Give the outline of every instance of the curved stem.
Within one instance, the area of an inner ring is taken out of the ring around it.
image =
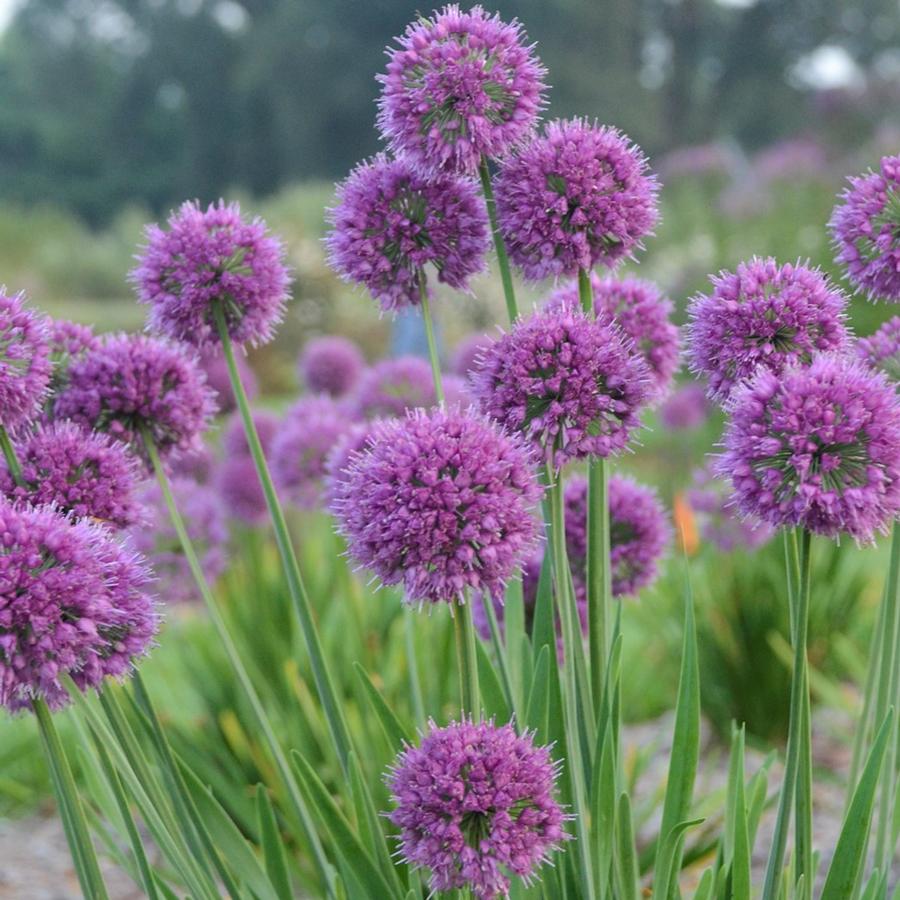
[[[442,381],[440,362],[435,333],[432,313],[428,296],[426,275],[424,269],[419,268],[418,277],[421,311],[424,323],[436,398],[439,406],[443,408],[445,404],[445,398]]]
[[[493,237],[509,321],[512,325],[518,316],[518,311],[510,265],[503,238],[498,222],[495,202],[488,163],[486,158],[482,158],[479,168],[479,174],[486,206],[492,231]]]

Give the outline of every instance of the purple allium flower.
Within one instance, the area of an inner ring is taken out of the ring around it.
[[[638,148],[616,129],[574,119],[550,122],[543,135],[503,162],[496,180],[497,212],[511,261],[531,280],[574,275],[581,269],[590,270],[597,264],[612,266],[641,246],[641,240],[651,232],[658,220],[656,179],[647,172],[647,162]]]
[[[724,552],[731,552],[739,548],[751,550],[762,546],[774,536],[776,529],[752,516],[740,516],[728,495],[725,484],[706,468],[694,473],[694,485],[687,493],[686,499],[691,511],[696,514],[702,537]]]
[[[729,147],[720,143],[705,143],[707,144],[689,145],[677,148],[669,152],[659,160],[658,169],[662,178],[666,180],[689,176],[705,176],[726,175],[738,165],[739,161]]]
[[[500,158],[528,137],[535,127],[545,98],[544,70],[516,19],[507,24],[478,5],[464,12],[454,3],[433,14],[431,18],[419,17],[398,40],[399,48],[388,50],[390,59],[386,74],[377,78],[384,86],[379,103],[378,127],[396,155],[408,158],[420,171],[475,175],[483,157]]]
[[[606,457],[625,448],[632,431],[638,426],[640,409],[648,400],[650,380],[645,362],[614,324],[585,316],[580,310],[544,310],[516,323],[510,332],[501,336],[486,352],[472,385],[482,409],[510,431],[521,432],[541,449],[542,456],[560,467],[568,461],[593,456]]]
[[[135,495],[139,473],[138,463],[124,445],[113,441],[104,433],[88,431],[75,423],[62,421],[50,424],[20,438],[15,448],[24,484],[17,485],[7,467],[0,462],[0,491],[11,501],[26,501],[35,506],[50,505],[77,518],[89,518],[99,520],[117,528],[129,527],[139,519],[140,508]]]
[[[156,586],[160,600],[167,604],[185,603],[198,599],[198,589],[165,504],[161,489],[156,480],[148,480],[142,486],[138,497],[144,505],[148,521],[148,525],[131,529],[129,536],[132,545],[146,557],[157,579]],[[222,503],[215,489],[183,477],[175,477],[170,481],[189,537],[198,556],[204,575],[209,583],[214,583],[226,568],[229,533]]]
[[[484,270],[490,238],[486,208],[472,180],[444,175],[432,180],[414,172],[406,160],[393,160],[381,154],[358,165],[337,190],[337,205],[328,212],[332,229],[326,240],[330,265],[344,280],[364,285],[385,311],[395,311],[421,303],[419,276],[428,264],[436,268],[439,281],[459,290],[467,290],[470,277]]]
[[[201,484],[208,484],[218,463],[217,454],[209,444],[203,442],[198,449],[186,455],[179,455],[167,462],[167,471],[170,476],[179,476],[191,479]]]
[[[313,508],[321,498],[326,469],[325,465],[328,454],[352,422],[343,406],[327,395],[310,395],[302,397],[286,412],[278,432],[272,441],[271,456],[272,471],[275,482],[291,502],[303,508]]]
[[[49,342],[52,361],[56,363],[66,358],[77,357],[88,351],[96,348],[100,341],[90,326],[66,320],[51,318],[49,322]]]
[[[660,407],[659,416],[661,423],[667,428],[673,430],[684,430],[695,429],[701,426],[709,417],[709,403],[704,387],[696,382],[690,382],[676,388]]]
[[[821,176],[827,172],[827,162],[825,150],[819,141],[810,137],[796,137],[777,142],[762,150],[754,157],[753,164],[757,174],[765,182],[793,181],[799,178],[807,180]]]
[[[666,396],[679,363],[679,330],[670,319],[674,309],[672,302],[652,282],[630,276],[619,278],[602,278],[592,271],[591,276],[595,315],[606,320],[613,320],[634,345],[647,364],[651,379],[651,389],[654,399],[659,400]],[[548,300],[548,305],[570,304],[570,308],[580,308],[578,281],[570,281],[553,292]]]
[[[434,893],[469,887],[480,900],[507,896],[512,874],[528,881],[568,836],[564,832],[566,817],[556,797],[556,781],[560,770],[546,746],[534,746],[533,734],[518,735],[512,725],[497,726],[492,722],[453,722],[440,729],[432,720],[420,746],[406,745],[391,769],[387,780],[395,808],[389,818],[399,828],[402,857],[413,867],[431,869],[430,886]]]
[[[0,287],[0,426],[12,432],[35,418],[47,392],[51,376],[52,364],[50,357],[49,328],[47,318],[26,307],[24,294],[8,295]]]
[[[68,674],[82,691],[99,685],[105,677],[120,677],[128,674],[135,658],[145,654],[158,626],[156,610],[148,590],[149,573],[142,559],[125,551],[104,527],[83,520],[73,521],[50,508],[14,505],[0,498],[0,705],[14,711],[27,707],[33,698],[43,698],[53,709],[64,707],[70,699],[61,679]]]
[[[212,394],[195,358],[188,353],[186,348],[158,338],[123,334],[109,337],[99,346],[71,364],[67,385],[57,398],[54,407],[54,417],[71,419],[88,428],[107,432],[115,438],[129,444],[146,459],[143,432],[149,433],[161,456],[167,457],[180,451],[189,452],[200,449],[200,436],[207,426],[214,410]]]
[[[325,393],[335,397],[346,395],[356,384],[365,367],[365,360],[358,346],[352,341],[344,337],[335,335],[327,335],[309,341],[304,348],[298,361],[301,379],[310,393]]]
[[[349,474],[351,464],[356,454],[364,452],[368,447],[374,430],[380,420],[356,422],[344,431],[327,455],[325,460],[326,482],[326,497],[329,508],[333,506],[335,500],[340,496]]]
[[[359,417],[368,419],[379,418],[402,417],[407,411],[420,407],[430,407],[436,403],[432,374],[428,362],[418,356],[404,356],[378,362],[364,373],[354,393],[353,402],[356,413]]]
[[[798,526],[834,538],[844,531],[860,542],[869,542],[877,531],[885,531],[900,510],[900,403],[893,384],[882,374],[851,358],[827,354],[815,357],[808,367],[794,366],[777,375],[764,367],[734,395],[716,473],[731,480],[739,512],[757,517],[774,526]]]
[[[827,351],[843,351],[849,342],[845,321],[846,296],[818,270],[791,264],[780,265],[773,259],[754,258],[738,265],[735,273],[724,271],[710,278],[713,288],[711,294],[693,297],[689,309],[688,339],[691,367],[696,374],[709,377],[709,397],[723,403],[735,387],[753,376],[759,366],[777,374],[795,363],[808,364],[814,354]]]
[[[236,399],[232,388],[228,368],[220,347],[206,347],[199,356],[200,365],[206,376],[207,384],[214,394],[214,400],[218,413],[225,414],[233,412],[237,407]],[[239,375],[246,394],[250,400],[255,399],[259,392],[258,382],[255,374],[243,353],[236,352],[235,359]]]
[[[538,539],[538,526],[533,510],[541,495],[530,453],[522,443],[476,412],[456,409],[412,412],[406,418],[385,421],[375,425],[368,450],[351,456],[348,471],[333,505],[341,533],[347,538],[350,555],[357,563],[373,570],[385,585],[403,584],[409,603],[464,602],[466,589],[482,591],[500,597],[506,581],[528,556]]]
[[[214,482],[224,507],[229,517],[251,527],[263,525],[268,520],[268,507],[254,462],[249,455],[229,457],[223,460],[214,474]]]
[[[459,377],[468,378],[476,371],[481,358],[493,342],[493,338],[484,334],[473,333],[464,338],[457,346],[454,351],[450,370]]]
[[[226,457],[243,456],[250,456],[250,450],[241,416],[235,412],[229,419],[224,428],[222,439],[222,447]],[[282,427],[281,418],[273,412],[266,409],[257,408],[252,411],[252,417],[257,434],[264,453],[268,457],[275,437]]]
[[[470,388],[470,383],[465,379],[453,374],[446,374],[442,376],[442,382],[445,404],[448,408],[454,406],[461,408],[466,408],[472,405],[474,401]]]
[[[276,325],[281,321],[288,296],[289,276],[284,261],[284,249],[280,240],[270,234],[263,219],[243,220],[238,203],[227,204],[222,200],[203,211],[197,202],[186,202],[168,219],[168,231],[153,223],[146,228],[146,244],[130,277],[136,288],[139,300],[152,306],[149,319],[152,328],[176,340],[181,340],[199,347],[218,344],[219,339],[213,311],[219,303],[226,319],[229,336],[238,344],[260,345],[272,339]]]
[[[900,383],[900,315],[890,319],[873,334],[866,338],[860,338],[857,342],[856,347],[858,357],[870,365],[885,372],[892,381]]]
[[[866,293],[870,299],[900,302],[900,156],[886,156],[881,159],[879,171],[849,178],[850,186],[842,196],[842,203],[835,208],[829,225],[837,252],[837,262],[845,267],[848,279],[858,291]]]

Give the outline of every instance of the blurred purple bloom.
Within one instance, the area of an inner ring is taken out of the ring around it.
[[[0,427],[12,432],[35,418],[47,392],[51,376],[51,367],[48,318],[26,307],[24,294],[9,295],[0,287]]]
[[[358,346],[352,340],[334,334],[311,339],[305,346],[299,358],[299,369],[302,382],[311,393],[325,393],[335,397],[346,395],[356,384],[365,367],[365,360]]]
[[[685,430],[699,428],[709,417],[709,403],[704,387],[695,381],[678,387],[662,404],[659,411],[659,417],[662,424],[667,428],[674,430]]]
[[[457,376],[466,379],[470,378],[477,368],[478,362],[493,342],[493,338],[484,334],[473,333],[462,339],[454,350],[450,369]]]
[[[341,494],[349,476],[350,468],[356,454],[365,451],[380,420],[356,422],[345,430],[328,453],[325,463],[326,477],[326,497],[329,507],[333,507],[335,501]]]
[[[883,371],[894,382],[900,381],[900,316],[895,316],[889,320],[870,336],[858,340],[856,346],[858,357],[870,365]]]
[[[222,439],[222,447],[226,457],[241,456],[250,456],[250,451],[242,418],[235,412],[228,420],[224,427]],[[276,436],[282,427],[282,422],[280,417],[272,411],[256,407],[252,412],[252,418],[256,432],[265,455],[269,455]]]
[[[720,143],[708,143],[696,145],[690,145],[677,148],[667,153],[659,160],[658,169],[661,177],[668,180],[688,176],[727,175],[735,165],[734,153],[726,146]]]
[[[208,346],[200,353],[199,362],[206,376],[207,383],[214,395],[214,400],[218,414],[227,414],[235,410],[237,406],[226,361],[220,347]],[[255,399],[259,392],[258,382],[255,374],[244,354],[238,351],[235,354],[235,361],[242,384],[249,400]]]
[[[754,158],[753,165],[758,176],[766,182],[791,181],[800,178],[806,180],[823,175],[827,170],[827,162],[825,150],[820,142],[810,137],[796,137],[777,142],[761,150]]]
[[[215,472],[215,484],[224,507],[229,517],[251,527],[262,526],[268,519],[268,507],[257,472],[255,464],[251,457],[247,455],[229,457],[223,460]]]
[[[402,417],[407,411],[420,407],[430,407],[436,403],[432,373],[428,362],[418,356],[405,356],[378,362],[364,373],[358,384],[352,400],[354,410],[359,417],[368,419],[379,418]]]

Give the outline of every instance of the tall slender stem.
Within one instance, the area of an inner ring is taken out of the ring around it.
[[[593,287],[591,281],[591,274],[589,270],[580,268],[578,272],[578,282],[579,298],[582,310],[587,316],[594,316]]]
[[[439,406],[444,407],[445,403],[445,397],[443,387],[439,354],[435,335],[433,319],[427,288],[427,279],[424,269],[420,268],[418,274],[419,289],[421,310],[423,318],[436,397]]]
[[[518,311],[510,265],[503,237],[498,224],[495,199],[492,186],[488,161],[483,157],[479,169],[479,173],[486,206],[492,231],[495,248],[510,325],[518,318]]]
[[[481,717],[481,708],[479,681],[477,663],[477,650],[471,606],[472,601],[469,597],[466,602],[456,604],[453,610],[454,628],[460,684],[461,705],[464,716],[470,716],[476,723]]]
[[[0,449],[1,449],[10,473],[14,481],[17,485],[21,486],[23,482],[21,467],[16,455],[15,451],[8,433],[4,426],[0,424]]]

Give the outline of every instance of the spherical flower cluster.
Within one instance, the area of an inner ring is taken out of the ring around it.
[[[465,12],[453,3],[429,18],[419,17],[398,40],[399,47],[389,51],[388,72],[377,79],[384,85],[378,121],[382,133],[396,154],[407,157],[421,171],[474,175],[484,157],[500,157],[527,138],[534,128],[543,102],[545,68],[539,63],[517,20],[507,24],[478,5]]]
[[[412,866],[430,869],[430,887],[434,893],[469,887],[480,900],[508,895],[510,874],[528,880],[568,836],[564,833],[565,815],[556,798],[557,765],[551,759],[548,747],[535,745],[531,734],[518,735],[511,725],[497,726],[491,722],[475,723],[464,721],[439,728],[432,722],[419,747],[407,745],[390,771],[388,782],[395,808],[389,818],[399,828],[402,857]]]
[[[10,296],[0,287],[0,427],[14,431],[35,417],[47,392],[52,370],[47,319],[26,307],[23,294]]]
[[[0,492],[10,500],[27,502],[33,505],[50,505],[77,518],[88,518],[102,521],[117,528],[125,528],[135,523],[140,517],[140,507],[135,496],[139,474],[137,461],[122,444],[113,441],[103,433],[89,431],[72,422],[56,422],[23,436],[16,444],[15,451],[21,470],[21,484],[17,484],[8,468],[0,462]]]
[[[325,393],[335,397],[346,395],[356,384],[365,367],[365,360],[359,348],[352,340],[336,335],[330,335],[311,340],[305,346],[298,362],[301,379],[311,393]]]
[[[351,455],[349,469],[333,505],[341,533],[348,539],[350,555],[357,563],[374,571],[385,585],[402,584],[410,603],[463,602],[468,588],[500,597],[506,581],[528,556],[538,541],[538,527],[533,510],[541,495],[530,454],[522,443],[473,411],[450,410],[416,411],[405,418],[375,424],[367,451]]]
[[[128,673],[135,659],[146,652],[158,626],[154,603],[148,591],[149,573],[142,559],[124,551],[104,527],[83,520],[74,522],[50,508],[14,505],[0,499],[0,705],[14,711],[27,707],[34,698],[42,698],[53,708],[63,707],[70,699],[61,679],[68,674],[80,689],[99,686],[105,677],[120,677]]]
[[[795,363],[807,364],[815,353],[842,350],[848,345],[848,333],[844,323],[846,298],[820,271],[801,265],[780,265],[773,259],[752,258],[749,262],[741,263],[733,273],[724,271],[710,279],[714,288],[710,294],[697,296],[690,302],[689,347],[691,366],[696,374],[708,377],[710,398],[724,402],[735,387],[753,376],[759,366],[777,374]]]
[[[820,355],[807,367],[795,366],[777,375],[765,368],[735,394],[717,472],[732,481],[739,512],[759,518],[774,526],[798,526],[834,538],[844,531],[860,542],[869,542],[877,531],[885,531],[900,511],[900,404],[893,385],[880,373],[853,359],[835,355]]]
[[[146,457],[145,434],[152,440],[163,458],[179,451],[189,452],[199,448],[199,437],[206,428],[214,410],[212,394],[196,361],[184,348],[160,339],[134,335],[118,335],[106,339],[100,346],[71,363],[67,385],[56,399],[53,412],[56,418],[72,419],[88,428],[107,432],[113,437],[131,445],[137,452]]]
[[[436,399],[430,365],[423,359],[414,355],[379,361],[364,373],[353,396],[353,408],[357,416],[368,419],[404,416],[407,411],[420,407],[430,407],[436,403]]]
[[[617,130],[577,119],[551,122],[542,136],[502,163],[496,182],[497,213],[510,258],[529,280],[575,275],[580,269],[589,270],[598,264],[610,266],[633,253],[658,222],[656,199],[658,185],[639,149]]]
[[[545,458],[559,467],[571,460],[594,456],[606,457],[625,448],[649,393],[649,377],[646,364],[612,323],[604,322],[567,309],[541,311],[516,325],[488,348],[472,384],[482,410],[513,432],[521,432],[540,447]]]
[[[250,450],[242,417],[235,412],[227,422],[223,430],[222,439],[222,448],[226,457],[243,456],[250,456]],[[276,436],[282,427],[281,420],[278,415],[267,409],[256,408],[252,412],[251,417],[264,454],[268,456]]]
[[[476,371],[480,360],[493,341],[488,335],[474,333],[463,339],[454,350],[451,366],[451,370],[457,377],[468,378]]]
[[[185,603],[199,599],[195,581],[168,512],[158,481],[148,479],[138,493],[148,520],[145,526],[131,529],[128,534],[131,544],[147,558],[156,578],[156,590],[161,600],[167,604]],[[184,477],[174,477],[170,482],[190,540],[197,554],[206,580],[213,584],[226,568],[229,535],[224,509],[215,489]]]
[[[630,276],[622,278],[602,278],[593,271],[590,276],[594,301],[594,312],[598,317],[614,321],[644,359],[650,372],[652,394],[655,400],[661,400],[668,391],[679,363],[679,328],[669,319],[674,310],[672,302],[652,282]],[[576,309],[580,306],[578,281],[570,281],[553,292],[548,300],[548,306],[567,304]]]
[[[237,406],[226,361],[220,347],[206,347],[200,354],[199,359],[200,365],[206,376],[207,384],[213,394],[213,399],[218,413],[225,414],[233,412]],[[259,392],[258,381],[244,354],[236,352],[235,361],[244,390],[250,400],[255,399]]]
[[[98,346],[99,340],[90,326],[62,319],[50,319],[48,340],[52,359],[55,363],[63,359],[76,357]]]
[[[659,410],[659,417],[661,422],[666,428],[674,430],[684,430],[697,428],[705,422],[709,415],[709,404],[704,387],[696,382],[690,382],[678,388],[664,401]]]
[[[848,278],[857,290],[864,292],[872,299],[900,302],[900,155],[882,157],[879,170],[850,178],[850,186],[842,196],[843,202],[835,208],[830,223],[835,246],[838,252],[837,261],[845,267]]]
[[[345,280],[364,285],[386,312],[421,304],[420,278],[428,264],[437,270],[438,280],[456,289],[466,290],[471,277],[484,269],[490,239],[486,209],[473,181],[452,176],[440,176],[433,181],[413,171],[406,160],[393,160],[382,154],[358,165],[337,190],[337,206],[328,212],[332,228],[326,240],[331,267]]]
[[[300,398],[286,413],[277,434],[273,439],[271,453],[272,472],[276,483],[290,501],[301,507],[311,508],[320,500],[324,484],[326,457],[349,426],[346,410],[327,395],[311,395]]]
[[[281,321],[288,296],[289,278],[284,262],[284,249],[280,241],[268,233],[266,224],[258,218],[248,222],[241,217],[239,205],[220,202],[203,211],[197,202],[188,202],[170,216],[167,231],[154,224],[146,228],[146,244],[131,275],[140,301],[151,305],[150,324],[154,330],[199,347],[220,343],[213,311],[221,308],[231,339],[237,343],[257,345],[271,340],[276,325]]]
[[[224,506],[231,518],[251,526],[258,526],[267,521],[268,507],[255,464],[252,458],[241,418],[235,414],[230,420],[224,431],[222,442],[224,457],[215,474],[215,482]],[[273,441],[281,426],[281,421],[275,414],[266,410],[256,409],[253,413],[253,420],[265,457],[269,458]]]
[[[889,320],[872,335],[858,340],[856,346],[858,357],[870,365],[881,370],[894,382],[900,381],[900,315]]]

